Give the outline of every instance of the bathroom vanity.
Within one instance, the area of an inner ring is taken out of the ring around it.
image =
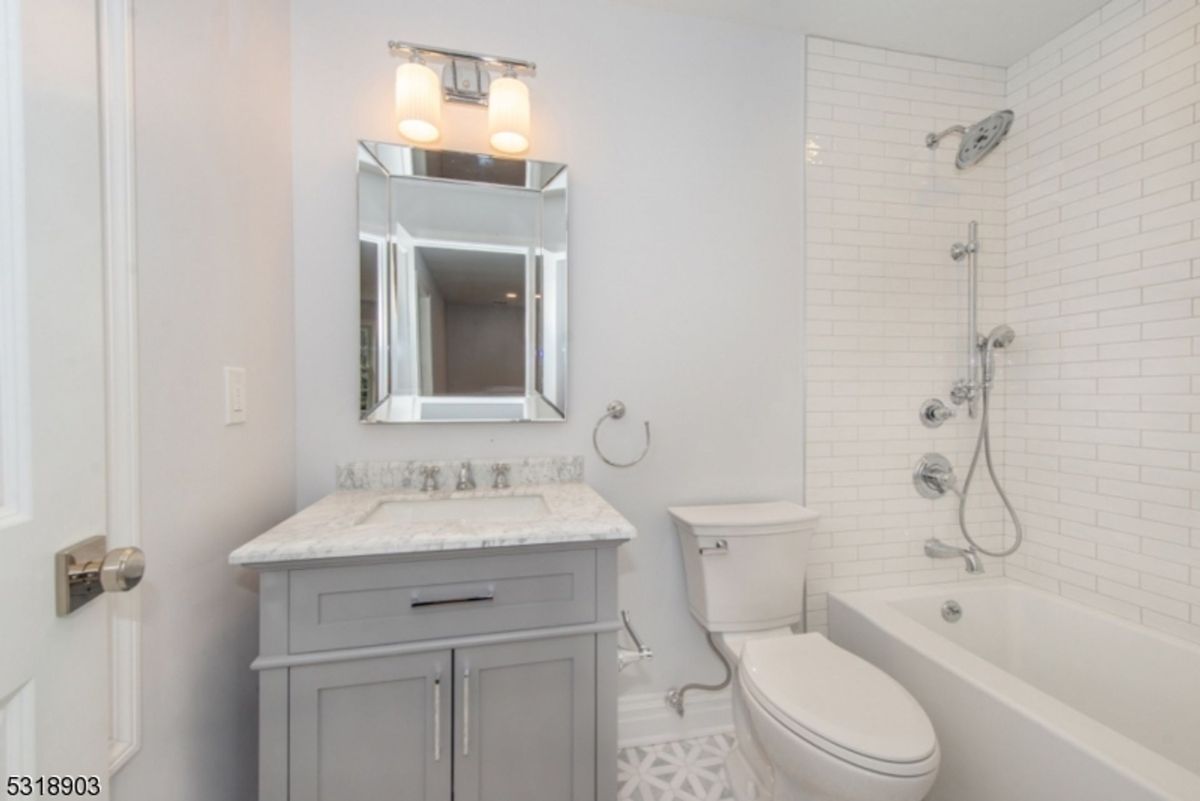
[[[261,573],[260,654],[253,664],[260,688],[260,801],[350,801],[385,798],[400,801],[594,801],[615,799],[617,629],[616,548],[636,534],[632,526],[584,482],[517,485],[510,489],[423,493],[409,489],[343,490],[329,496],[234,552],[230,561]]]

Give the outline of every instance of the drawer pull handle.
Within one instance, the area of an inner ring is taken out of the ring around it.
[[[495,599],[494,593],[476,595],[463,597],[445,599],[423,600],[414,597],[410,603],[410,608],[418,608],[459,604],[490,602]]]

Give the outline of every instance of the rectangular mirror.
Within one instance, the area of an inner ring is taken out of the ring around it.
[[[358,177],[360,324],[360,420],[372,423],[549,421],[565,420],[567,352],[567,165],[364,141],[358,144]]]

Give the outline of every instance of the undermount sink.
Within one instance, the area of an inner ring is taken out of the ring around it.
[[[505,522],[534,520],[546,517],[549,511],[541,495],[514,495],[512,496],[427,499],[421,498],[388,500],[383,502],[362,520],[361,524],[403,523],[449,521],[488,521]]]

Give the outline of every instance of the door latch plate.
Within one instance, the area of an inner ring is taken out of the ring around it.
[[[61,617],[70,614],[104,592],[126,592],[139,585],[145,573],[145,555],[139,548],[130,546],[107,551],[107,536],[99,535],[81,541],[57,553],[55,559],[56,593],[56,612]]]
[[[56,610],[59,617],[70,614],[104,592],[99,580],[99,568],[107,552],[107,539],[105,535],[97,535],[83,540],[57,552],[55,559]]]

